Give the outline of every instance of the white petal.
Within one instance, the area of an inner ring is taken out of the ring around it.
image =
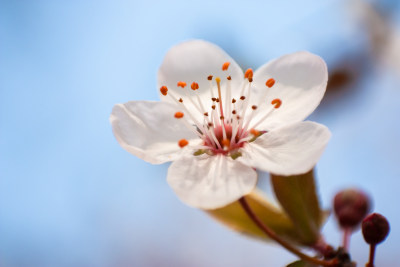
[[[327,127],[317,123],[307,121],[293,124],[282,127],[262,135],[253,142],[247,144],[242,152],[242,156],[237,159],[243,162],[261,170],[280,175],[292,175],[304,173],[312,169],[319,159],[331,135]]]
[[[174,118],[175,113],[179,110],[173,105],[169,103],[146,101],[133,101],[122,104],[118,104],[114,106],[110,119],[115,137],[123,148],[138,157],[150,163],[159,164],[174,160],[180,155],[181,149],[178,145],[179,139],[185,139],[189,140],[189,144],[198,137],[191,131],[179,120]]]
[[[222,155],[208,156],[198,156],[188,155],[173,162],[169,168],[167,180],[170,185],[182,202],[192,207],[207,209],[214,209],[222,207],[230,203],[251,192],[255,186],[257,181],[257,175],[255,170],[237,161]]]
[[[267,96],[264,102],[268,110],[271,106],[271,100],[278,98],[282,101],[282,105],[271,114],[259,128],[268,130],[286,123],[297,122],[304,120],[307,116],[311,114],[319,104],[325,92],[328,78],[327,67],[323,59],[315,55],[308,52],[298,52],[292,54],[286,55],[272,61],[259,68],[254,75],[254,84],[256,88],[253,95],[253,99],[258,100],[265,90],[269,90]],[[268,88],[265,84],[269,78],[275,79],[275,84],[272,88]],[[257,118],[262,116],[261,112]]]
[[[211,43],[201,40],[192,40],[177,45],[171,48],[167,53],[158,71],[158,87],[165,86],[178,98],[182,97],[189,109],[193,110],[193,106],[189,101],[185,100],[186,95],[185,90],[193,97],[194,92],[190,87],[193,81],[199,83],[199,89],[195,91],[200,97],[204,105],[205,109],[209,109],[211,105],[210,84],[208,77],[210,75],[221,78],[221,84],[224,89],[227,82],[226,77],[230,75],[232,78],[231,82],[233,93],[240,91],[241,85],[243,81],[243,72],[237,63],[225,52],[219,47]],[[177,81],[182,81],[187,83],[186,89],[177,86]],[[226,62],[231,62],[227,71],[222,71],[222,65]],[[173,101],[167,96],[159,95],[163,101]],[[213,79],[214,91],[214,96],[217,96],[216,82]],[[202,116],[202,113],[198,115]]]

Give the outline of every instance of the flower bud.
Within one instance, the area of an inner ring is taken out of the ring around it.
[[[369,198],[366,194],[359,190],[355,189],[347,189],[337,193],[334,199],[334,211],[339,223],[341,228],[354,228],[358,226],[370,210],[370,202]]]
[[[369,244],[373,245],[378,244],[385,240],[390,230],[390,227],[388,222],[386,218],[383,216],[377,213],[372,213],[365,218],[362,223],[362,231],[365,241]]]

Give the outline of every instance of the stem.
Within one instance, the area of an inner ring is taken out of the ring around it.
[[[347,252],[349,249],[350,239],[352,232],[352,230],[348,227],[347,227],[343,229],[343,247]]]
[[[282,239],[266,225],[260,220],[250,207],[244,196],[239,199],[239,202],[243,208],[246,213],[255,224],[269,237],[274,240],[282,246],[303,260],[304,260],[316,265],[327,266],[334,266],[338,263],[335,259],[330,261],[320,260],[307,255],[298,250],[298,249]]]
[[[319,239],[312,247],[312,248],[326,258],[331,258],[335,257],[335,253],[334,249],[331,245],[327,244],[322,236],[321,235]]]
[[[370,247],[369,261],[366,265],[366,267],[374,267],[374,262],[375,254],[376,244],[371,244]]]

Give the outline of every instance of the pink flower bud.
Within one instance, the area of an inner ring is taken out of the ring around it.
[[[386,218],[383,216],[377,213],[372,213],[365,218],[362,223],[362,231],[365,241],[369,244],[373,245],[378,244],[385,240],[388,235],[390,228],[389,224]]]
[[[355,228],[359,225],[370,210],[370,200],[368,196],[363,192],[359,190],[355,189],[347,189],[337,193],[334,199],[334,211],[339,223],[341,228]]]

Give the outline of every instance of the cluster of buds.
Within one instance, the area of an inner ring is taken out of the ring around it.
[[[339,225],[344,232],[344,243],[343,247],[347,250],[350,234],[361,225],[364,240],[370,245],[370,257],[366,267],[373,267],[376,245],[384,241],[388,235],[390,230],[389,224],[386,218],[378,213],[374,213],[367,215],[369,213],[371,206],[371,202],[366,193],[356,189],[348,189],[338,192],[334,199],[334,211],[338,221]]]

